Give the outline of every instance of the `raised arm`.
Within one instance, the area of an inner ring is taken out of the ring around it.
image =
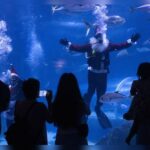
[[[48,104],[48,110],[45,106],[45,118],[47,121],[47,122],[51,123],[52,121],[52,99],[53,95],[51,90],[48,90],[46,95],[46,99]]]
[[[114,44],[110,43],[109,45],[109,49],[110,51],[119,50],[130,47],[131,45],[132,47],[132,43],[133,44],[137,41],[139,41],[137,40],[141,37],[140,36],[139,34],[133,34],[130,39],[129,39],[125,42],[124,43]]]
[[[114,50],[118,51],[129,47],[133,44],[129,43],[125,42],[126,43],[121,43],[117,44],[111,43],[109,45],[109,50],[112,51],[116,51]]]
[[[71,51],[81,52],[82,53],[87,52],[91,50],[91,45],[90,44],[80,45],[73,44],[66,39],[60,39],[60,44],[65,46],[65,47]]]

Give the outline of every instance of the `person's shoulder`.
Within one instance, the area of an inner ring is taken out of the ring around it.
[[[26,103],[26,101],[24,100],[20,101],[16,101],[16,106],[19,106],[27,104]]]
[[[22,101],[16,101],[15,105],[15,109],[17,113],[18,114],[23,111],[24,111],[25,108],[26,110],[27,104],[25,100]]]
[[[141,81],[139,80],[133,80],[132,83],[132,85],[139,85]]]

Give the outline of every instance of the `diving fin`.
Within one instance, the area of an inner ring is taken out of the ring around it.
[[[112,128],[112,125],[110,121],[103,111],[99,108],[95,108],[95,110],[97,117],[99,123],[103,129]]]

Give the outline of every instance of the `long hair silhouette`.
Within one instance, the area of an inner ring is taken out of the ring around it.
[[[83,101],[78,84],[76,77],[71,73],[64,73],[61,77],[59,81],[59,82],[55,98],[53,104],[53,111],[54,123],[58,126],[65,128],[71,127],[75,127],[79,125],[81,121],[81,118],[83,114]]]

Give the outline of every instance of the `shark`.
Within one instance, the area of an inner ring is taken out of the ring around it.
[[[106,1],[100,0],[49,0],[48,2],[52,7],[52,12],[55,13],[57,11],[65,10],[71,12],[83,12],[92,11],[95,7],[97,5],[106,5],[111,3],[111,0],[104,0]]]

